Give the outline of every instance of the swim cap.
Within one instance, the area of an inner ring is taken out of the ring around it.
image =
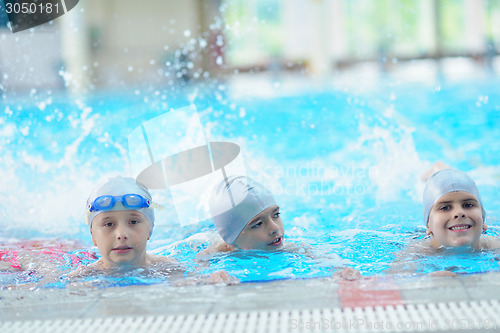
[[[232,244],[251,219],[264,210],[276,204],[274,197],[264,186],[244,176],[231,176],[218,184],[214,189],[209,202],[211,212],[216,229],[220,235],[227,244]]]
[[[429,179],[425,187],[423,195],[423,214],[424,220],[427,224],[429,218],[430,212],[436,201],[447,193],[461,191],[469,193],[476,197],[480,204],[483,216],[483,222],[486,215],[480,195],[475,182],[464,172],[454,169],[446,169],[437,172]]]
[[[152,202],[152,198],[146,186],[138,182],[133,178],[117,176],[118,177],[110,178],[97,185],[87,200],[87,205],[85,213],[85,221],[91,229],[93,219],[98,215],[105,212],[110,211],[137,210],[146,217],[150,224],[150,234],[151,236],[154,226],[154,211],[152,207],[145,207],[137,209],[135,208],[127,208],[120,202],[118,202],[109,209],[98,210],[90,211],[90,207],[96,198],[107,195],[112,196],[121,196],[127,194],[137,194]]]

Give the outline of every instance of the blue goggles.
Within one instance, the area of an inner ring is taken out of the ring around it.
[[[117,202],[121,202],[124,207],[129,208],[134,210],[147,207],[150,207],[151,204],[149,200],[137,194],[127,194],[120,196],[114,196],[106,195],[97,197],[93,202],[88,205],[89,212],[97,211],[110,210],[114,207]]]

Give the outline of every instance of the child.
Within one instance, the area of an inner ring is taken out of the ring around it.
[[[424,190],[423,199],[423,212],[424,220],[427,226],[426,233],[431,237],[422,244],[426,247],[434,249],[445,248],[468,248],[476,250],[496,248],[500,247],[500,241],[492,237],[480,235],[488,228],[485,222],[486,213],[477,187],[473,180],[464,172],[454,169],[444,169],[435,173],[429,179]]]
[[[222,239],[205,250],[199,253],[198,259],[213,252],[225,252],[240,249],[244,250],[253,249],[271,251],[279,250],[284,248],[284,227],[280,215],[279,207],[270,191],[256,181],[244,176],[231,176],[218,184],[212,193],[209,204],[215,226]],[[344,268],[341,272],[335,275],[347,280],[356,280],[361,278],[359,271],[351,268]],[[287,246],[289,251],[294,251],[293,247]]]
[[[283,247],[284,228],[280,216],[279,208],[272,194],[262,185],[244,176],[231,176],[217,185],[212,193],[209,204],[215,226],[222,240],[201,253],[232,251],[236,249],[253,249],[273,251]]]
[[[97,246],[102,257],[97,261],[87,266],[81,266],[69,275],[71,277],[91,274],[113,269],[120,269],[151,268],[170,271],[181,268],[176,259],[146,253],[146,244],[152,234],[155,218],[152,203],[152,198],[147,188],[132,178],[116,177],[107,180],[97,186],[93,191],[88,199],[85,214],[85,220],[89,227],[93,244]],[[233,279],[225,272],[216,272],[209,278],[209,282],[222,282],[233,283]]]
[[[152,233],[154,225],[154,214],[151,195],[145,186],[137,182],[133,178],[115,177],[107,180],[98,185],[92,192],[88,199],[84,218],[89,227],[93,244],[97,246],[102,257],[97,261],[87,266],[80,266],[76,271],[71,273],[70,276],[85,275],[96,271],[114,268],[156,267],[163,268],[178,265],[176,260],[166,257],[146,253],[146,244]]]

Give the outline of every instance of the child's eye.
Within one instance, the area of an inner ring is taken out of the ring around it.
[[[447,205],[445,206],[443,206],[439,208],[439,210],[446,211],[450,209],[451,207]]]
[[[258,228],[262,225],[262,221],[259,222],[255,224],[250,228],[254,229]]]
[[[277,218],[279,218],[281,213],[280,212],[276,212],[278,213],[275,213],[273,217],[276,219]]]
[[[138,220],[133,220],[128,223],[133,224],[137,224],[141,222]]]
[[[108,222],[104,224],[104,227],[112,227],[114,224],[112,222]]]
[[[466,208],[470,208],[475,207],[474,203],[470,202],[465,202],[467,203],[464,203],[463,207]]]

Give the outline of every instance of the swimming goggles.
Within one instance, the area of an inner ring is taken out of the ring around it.
[[[93,202],[88,205],[88,208],[90,212],[96,211],[109,210],[113,208],[118,201],[121,202],[124,207],[132,209],[137,209],[141,208],[150,207],[151,205],[150,201],[140,195],[136,194],[127,194],[120,196],[114,196],[106,195],[97,197]]]

